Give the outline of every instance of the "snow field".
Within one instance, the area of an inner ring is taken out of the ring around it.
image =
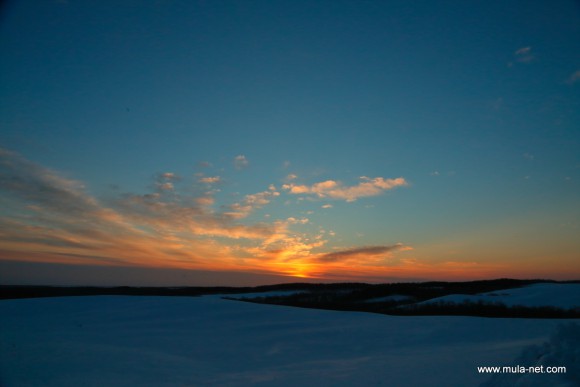
[[[471,302],[500,303],[509,306],[518,306],[536,307],[549,306],[566,309],[573,308],[580,308],[580,284],[573,283],[567,284],[540,283],[524,287],[491,292],[474,295],[468,295],[456,294],[435,298],[417,304],[429,304],[441,302],[448,302],[461,303],[466,301]]]
[[[490,375],[477,374],[476,367],[484,365],[509,365],[528,346],[545,342],[561,320],[499,319],[468,317],[402,317],[364,313],[315,310],[223,300],[218,296],[192,297],[158,297],[92,296],[0,301],[0,385],[4,387],[21,386],[300,386],[476,386],[488,380]]]

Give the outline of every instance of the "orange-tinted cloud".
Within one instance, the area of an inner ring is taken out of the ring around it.
[[[261,192],[254,194],[246,195],[243,200],[239,203],[235,203],[229,206],[230,211],[226,212],[225,215],[231,217],[235,219],[239,219],[247,217],[251,213],[255,210],[261,208],[266,205],[270,203],[273,198],[277,197],[281,194],[274,189],[272,185],[269,190]]]
[[[199,182],[209,184],[213,184],[217,183],[221,181],[221,178],[218,176],[215,176],[211,177],[201,177],[199,180]]]
[[[306,185],[287,184],[283,185],[283,189],[287,190],[290,194],[313,194],[320,198],[342,199],[351,202],[363,197],[376,196],[381,194],[386,191],[400,186],[404,186],[408,185],[407,181],[401,177],[393,179],[386,179],[382,177],[370,178],[364,176],[360,178],[361,182],[357,185],[353,186],[345,186],[341,183],[333,180],[329,180],[317,183],[310,186]]]

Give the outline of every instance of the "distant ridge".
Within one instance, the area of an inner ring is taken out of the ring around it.
[[[112,295],[149,296],[196,296],[216,294],[226,294],[257,293],[273,291],[302,290],[321,292],[330,292],[342,290],[356,291],[361,298],[381,297],[392,292],[405,292],[405,294],[416,295],[427,293],[435,295],[426,299],[454,293],[471,294],[520,287],[538,283],[580,283],[580,280],[564,281],[558,281],[546,279],[530,279],[526,280],[503,278],[497,279],[459,282],[439,281],[417,282],[403,282],[376,284],[347,282],[329,283],[288,283],[250,287],[235,287],[221,286],[211,287],[203,286],[181,287],[145,287],[123,286],[110,287],[88,286],[7,285],[0,285],[0,299],[38,298],[45,297]]]

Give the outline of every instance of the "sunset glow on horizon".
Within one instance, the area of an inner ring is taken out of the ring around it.
[[[0,275],[0,284],[42,282],[59,284],[57,267],[85,267],[82,276],[63,275],[61,283],[100,284],[107,276],[90,268],[166,270],[178,272],[244,273],[292,282],[317,281],[471,280],[503,277],[524,278],[579,279],[580,271],[580,8],[572,1],[550,6],[542,2],[472,3],[318,1],[312,2],[174,2],[145,4],[14,1],[4,7],[0,67],[0,267],[23,267]],[[47,265],[54,265],[56,276],[42,277]],[[176,283],[198,284],[175,275]],[[239,284],[224,274],[222,284]]]
[[[236,184],[218,175],[206,176],[206,172],[192,172],[188,178],[169,172],[160,173],[152,179],[149,192],[141,194],[122,192],[120,188],[112,189],[101,201],[90,195],[82,182],[64,177],[57,172],[33,163],[14,152],[2,149],[0,155],[2,170],[3,201],[10,215],[3,217],[2,252],[4,259],[78,265],[132,266],[156,268],[264,273],[313,280],[379,281],[383,278],[418,278],[459,280],[496,277],[535,277],[549,274],[553,278],[567,278],[565,272],[550,271],[549,261],[527,270],[525,263],[515,267],[506,262],[495,262],[487,256],[482,260],[419,258],[429,252],[419,252],[411,245],[396,240],[389,245],[345,244],[351,235],[338,235],[331,222],[320,221],[338,204],[365,207],[364,198],[375,197],[374,203],[387,202],[413,188],[404,178],[363,177],[353,186],[332,180],[306,185],[295,185],[300,178],[294,173],[280,179],[278,184],[266,182],[264,191],[250,194],[225,195],[238,200],[226,204],[218,202],[224,191]],[[269,210],[283,211],[292,216],[274,218]]]

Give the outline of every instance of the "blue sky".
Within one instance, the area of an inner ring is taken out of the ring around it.
[[[293,275],[313,279],[456,278],[517,277],[577,278],[580,271],[580,194],[580,6],[574,1],[433,2],[429,1],[120,1],[10,1],[2,8],[0,76],[0,143],[2,147],[2,223],[12,230],[0,239],[2,262],[165,268]],[[105,232],[121,225],[136,245],[163,244],[163,251],[142,251],[150,257],[124,253]],[[78,200],[78,214],[90,225],[87,232],[73,227],[75,212],[61,201]],[[82,241],[82,246],[55,247],[55,240]],[[165,246],[169,234],[175,244]]]

